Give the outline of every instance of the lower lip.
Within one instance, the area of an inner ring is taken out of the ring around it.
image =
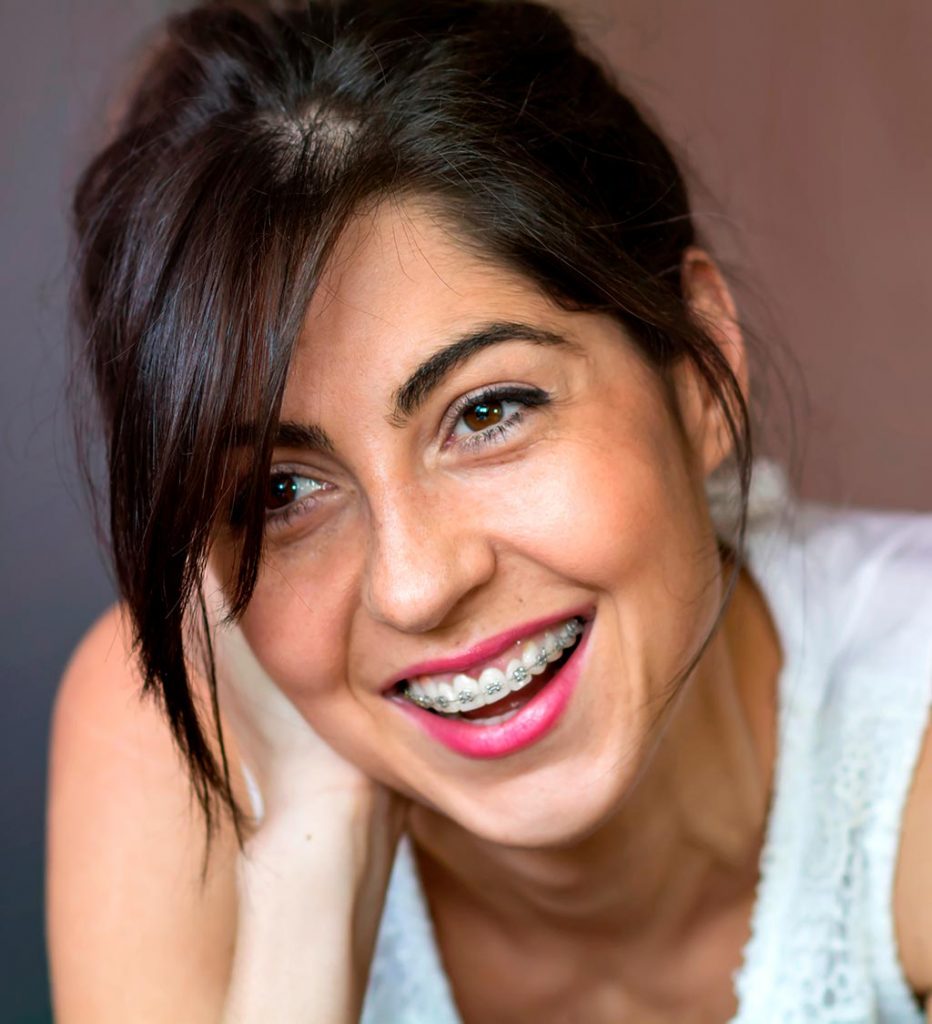
[[[392,701],[433,738],[458,754],[475,759],[488,759],[506,756],[528,747],[544,737],[555,727],[567,707],[580,675],[589,634],[589,622],[571,656],[546,686],[512,717],[506,721],[487,726],[472,724],[462,720],[431,713],[400,697]]]

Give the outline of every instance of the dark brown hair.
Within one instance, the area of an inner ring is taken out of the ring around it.
[[[120,589],[132,616],[146,690],[159,698],[211,828],[216,797],[238,818],[221,739],[216,756],[203,726],[208,715],[219,736],[215,679],[209,670],[213,709],[196,707],[186,661],[186,621],[197,600],[209,540],[230,472],[230,433],[247,424],[255,431],[254,450],[240,493],[241,524],[233,614],[241,614],[255,588],[272,441],[292,350],[310,297],[340,230],[355,210],[384,197],[417,196],[433,200],[486,256],[528,276],[565,308],[607,312],[624,325],[644,358],[663,375],[680,358],[690,358],[727,416],[742,495],[737,550],[741,549],[751,468],[750,424],[739,386],[716,344],[690,315],[680,286],[683,251],[697,241],[683,178],[667,146],[552,8],[519,0],[308,0],[302,3],[206,3],[170,20],[113,138],[79,180],[74,206],[78,243],[76,311],[106,433],[111,548]]]

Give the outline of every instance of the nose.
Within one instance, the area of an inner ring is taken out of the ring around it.
[[[364,593],[368,610],[374,618],[406,633],[426,632],[441,625],[462,602],[491,579],[495,570],[495,550],[480,513],[450,502],[449,496],[432,495],[422,488],[409,486],[396,489],[376,506],[370,504],[372,520]]]

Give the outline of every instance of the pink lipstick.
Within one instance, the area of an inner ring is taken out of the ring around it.
[[[401,682],[424,675],[438,675],[468,671],[476,666],[492,660],[512,647],[519,641],[541,632],[557,623],[564,622],[576,617],[587,618],[592,615],[592,605],[584,608],[573,608],[558,614],[539,618],[481,641],[455,655],[427,660],[410,665],[383,684],[381,691],[386,694]]]
[[[504,757],[523,749],[540,740],[554,729],[565,712],[579,679],[587,652],[591,622],[587,622],[579,640],[555,673],[537,693],[506,720],[483,726],[481,719],[472,722],[420,708],[403,696],[392,697],[391,702],[434,739],[458,754],[475,759],[487,759]],[[448,661],[430,663],[434,671],[451,671]],[[529,632],[525,626],[519,633],[525,637]],[[473,657],[469,665],[480,659]]]

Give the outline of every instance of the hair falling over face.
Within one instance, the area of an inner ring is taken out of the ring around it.
[[[270,464],[285,386],[306,311],[343,232],[353,215],[386,199],[427,200],[481,258],[520,275],[565,310],[605,313],[624,327],[645,363],[664,381],[684,359],[692,364],[728,422],[744,507],[752,467],[748,414],[739,384],[714,341],[690,313],[680,280],[684,253],[697,242],[682,174],[656,131],[555,10],[536,2],[469,0],[310,0],[300,3],[204,3],[172,18],[149,58],[117,130],[84,172],[73,203],[78,252],[74,315],[85,342],[80,357],[95,386],[107,450],[110,532],[116,575],[132,619],[146,687],[159,698],[210,825],[218,800],[237,817],[223,751],[208,735],[219,726],[214,685],[211,710],[196,705],[189,672],[190,626],[198,626],[198,588],[210,540],[236,486],[234,529],[238,552],[232,614],[242,614],[255,587],[263,544]],[[244,466],[233,453],[246,431],[252,456]],[[473,414],[479,402],[511,402],[514,394],[471,396]],[[743,514],[733,544],[741,550]],[[204,658],[212,682],[210,648]]]

